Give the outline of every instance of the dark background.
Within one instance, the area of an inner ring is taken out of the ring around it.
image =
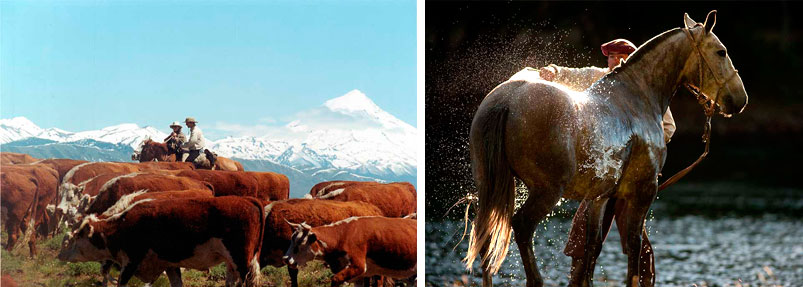
[[[617,38],[626,38],[638,46],[658,34],[683,25],[683,15],[685,11],[696,21],[703,22],[709,10],[718,10],[717,24],[713,30],[725,46],[741,76],[749,96],[749,102],[744,112],[729,119],[718,117],[713,118],[711,153],[696,169],[677,184],[660,193],[655,206],[662,207],[661,214],[747,215],[759,213],[803,214],[803,188],[801,171],[803,136],[803,79],[801,17],[796,18],[803,7],[800,3],[776,2],[650,2],[642,3],[620,2],[439,2],[427,1],[425,27],[426,206],[427,221],[440,220],[450,206],[467,193],[474,191],[468,152],[468,135],[473,115],[485,95],[493,88],[524,67],[541,67],[551,63],[573,67],[592,66],[606,67],[606,60],[599,48],[602,43]],[[661,181],[688,165],[704,150],[700,138],[704,116],[689,92],[681,91],[676,94],[671,106],[678,129],[669,146],[669,154]],[[456,219],[458,211],[449,215]]]

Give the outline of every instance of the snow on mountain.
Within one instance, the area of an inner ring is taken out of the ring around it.
[[[25,117],[15,117],[10,119],[0,119],[0,143],[6,143],[26,138],[35,136],[43,132],[43,130]]]
[[[128,123],[107,127],[100,130],[95,130],[80,132],[74,134],[68,137],[67,141],[74,141],[82,139],[93,139],[98,141],[124,144],[136,149],[138,149],[140,143],[145,139],[149,137],[157,141],[161,141],[169,135],[155,128],[148,126],[140,128],[137,124]]]
[[[246,159],[268,160],[272,161],[292,145],[285,141],[263,137],[242,137],[236,138],[232,137],[228,137],[210,143],[209,149],[213,150],[220,155],[228,157],[234,157]]]
[[[386,178],[415,177],[417,164],[416,147],[417,129],[383,110],[359,90],[352,90],[344,95],[327,101],[323,105],[297,114],[295,120],[278,128],[279,132],[259,137],[229,137],[215,141],[208,141],[208,148],[222,156],[252,160],[262,160],[311,174],[325,174],[334,177],[347,174],[351,177]],[[42,129],[24,117],[0,120],[0,144],[32,137],[47,139],[59,142],[74,142],[87,139],[130,146],[137,150],[140,142],[148,137],[160,141],[168,135],[152,127],[140,127],[135,124],[126,123],[95,130],[76,132],[65,131],[56,128]]]
[[[388,130],[397,129],[412,131],[416,129],[411,126],[396,118],[379,107],[363,93],[358,90],[353,90],[342,96],[326,101],[324,106],[333,112],[339,113],[356,117],[360,117],[381,124],[383,128]]]
[[[122,124],[108,127],[98,130],[94,130],[78,132],[72,132],[66,131],[56,128],[43,129],[24,117],[17,117],[10,119],[0,119],[0,144],[6,143],[32,137],[52,140],[59,142],[74,142],[87,139],[97,140],[96,141],[127,145],[137,149],[142,140],[148,137],[159,140],[167,137],[167,134],[149,126],[143,127],[142,128],[135,124]]]
[[[286,133],[261,137],[226,138],[212,143],[209,148],[221,155],[235,158],[267,160],[303,170],[312,171],[330,169],[347,170],[361,175],[384,176],[416,176],[416,128],[398,119],[380,108],[362,92],[354,90],[342,96],[326,101],[322,106],[299,114],[298,119],[285,125]]]

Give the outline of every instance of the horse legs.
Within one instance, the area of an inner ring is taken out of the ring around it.
[[[596,260],[601,252],[601,248],[609,230],[614,213],[613,206],[615,199],[601,199],[592,201],[587,200],[582,202],[574,218],[572,227],[567,245],[564,251],[565,254],[573,258],[570,279],[570,286],[593,286],[592,280],[595,269]]]
[[[560,198],[560,192],[548,192],[542,193],[545,189],[538,189],[530,188],[534,185],[527,185],[530,191],[530,195],[524,204],[515,214],[512,219],[512,227],[514,231],[515,239],[520,251],[521,257],[527,280],[527,287],[538,287],[543,286],[543,279],[539,271],[532,246],[534,233],[537,225],[554,207]]]
[[[492,281],[493,275],[492,273],[487,271],[491,268],[485,263],[483,263],[482,268],[483,272],[482,273],[483,283],[482,287],[492,287],[493,285]]]
[[[626,280],[627,286],[647,286],[651,282],[642,282],[641,270],[644,274],[647,275],[651,266],[641,266],[642,260],[646,264],[652,260],[645,261],[640,258],[643,256],[652,257],[651,247],[648,241],[646,246],[642,246],[642,236],[645,232],[644,227],[645,218],[654,197],[648,199],[642,197],[629,199],[624,205],[621,217],[617,220],[617,224],[620,228],[625,227],[623,232],[625,236],[621,238],[626,241],[625,251],[628,257],[628,268]],[[643,249],[650,249],[650,254],[641,254],[648,251]]]
[[[641,248],[639,254],[639,281],[641,286],[654,286],[655,280],[654,255],[652,247],[646,232],[646,228],[642,225],[641,238]],[[628,254],[629,249],[628,246],[628,223],[627,218],[631,215],[627,214],[629,210],[625,209],[625,201],[621,201],[616,205],[617,215],[616,220],[622,243],[622,249],[624,254]]]

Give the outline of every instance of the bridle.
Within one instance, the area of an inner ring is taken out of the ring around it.
[[[738,75],[738,70],[734,69],[724,80],[718,77],[708,59],[701,50],[698,42],[692,34],[689,28],[683,28],[684,32],[690,41],[690,44],[698,54],[701,60],[698,61],[699,86],[703,86],[704,76],[703,63],[711,73],[718,86],[713,99],[704,94],[700,88],[690,83],[683,84],[692,94],[696,96],[698,102],[703,108],[706,118],[702,140],[705,144],[705,150],[698,159],[686,168],[680,171],[668,179],[658,187],[658,191],[662,190],[676,182],[690,171],[706,157],[709,151],[711,126],[711,120],[718,106],[717,101],[721,91],[725,86],[725,84],[729,82]],[[703,25],[698,23],[695,27]]]

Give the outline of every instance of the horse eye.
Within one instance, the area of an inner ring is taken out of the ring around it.
[[[726,51],[724,50],[721,50],[717,51],[717,54],[722,57],[725,57],[726,55]]]

